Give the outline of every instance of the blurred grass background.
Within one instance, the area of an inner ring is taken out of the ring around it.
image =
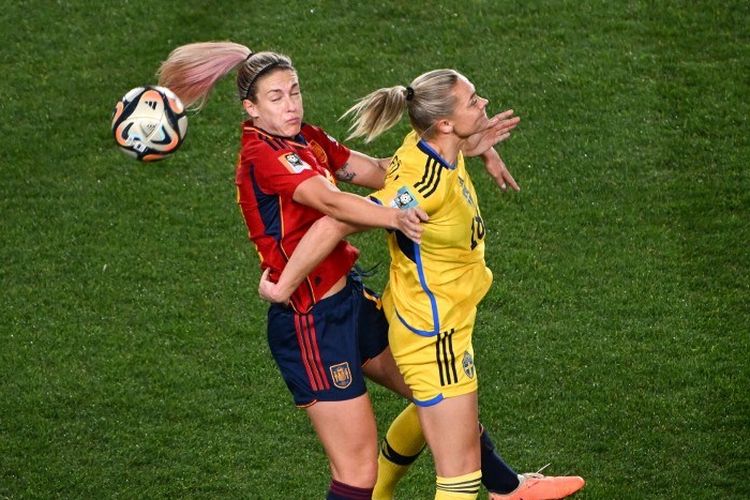
[[[294,409],[265,343],[265,307],[257,298],[258,263],[234,201],[233,173],[242,116],[231,77],[220,83],[202,113],[191,115],[187,142],[174,157],[157,164],[138,164],[116,151],[108,124],[115,101],[132,87],[155,82],[154,71],[173,48],[188,42],[231,39],[257,50],[274,50],[291,55],[301,77],[307,118],[343,140],[347,124],[336,120],[357,98],[377,88],[406,83],[429,68],[454,67],[469,76],[495,112],[512,107],[523,119],[513,138],[499,149],[523,191],[501,195],[477,162],[470,163],[488,230],[488,260],[496,282],[481,307],[475,337],[482,417],[506,460],[521,473],[551,463],[545,474],[582,474],[588,483],[580,498],[750,498],[749,293],[749,221],[750,3],[735,1],[487,1],[401,2],[253,1],[118,2],[21,0],[3,3],[0,96],[0,244],[2,299],[0,321],[0,498],[322,498],[329,481],[325,458],[303,413]],[[354,237],[366,266],[382,263],[370,286],[383,288],[387,258],[382,234],[376,231]],[[432,498],[434,477],[427,453],[401,485],[398,498]],[[388,392],[370,388],[382,431],[404,404]],[[349,144],[373,155],[390,155],[407,129],[406,121],[371,145]]]

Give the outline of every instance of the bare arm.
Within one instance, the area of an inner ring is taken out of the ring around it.
[[[507,191],[508,184],[514,191],[520,191],[520,188],[508,170],[503,160],[494,148],[491,148],[481,155],[488,173],[493,179],[501,190]]]
[[[490,127],[472,136],[467,140],[463,151],[466,156],[480,156],[484,161],[486,170],[501,190],[507,191],[508,184],[514,191],[520,191],[520,188],[508,170],[503,160],[493,146],[498,143],[503,141],[510,137],[510,133],[518,124],[521,118],[513,116],[513,110],[511,109],[494,116],[490,121]]]
[[[421,222],[428,220],[427,214],[420,208],[405,210],[383,207],[353,194],[341,192],[324,179],[314,177],[300,184],[292,197],[298,202],[315,208],[328,215],[316,221],[308,230],[297,246],[282,272],[277,283],[269,281],[269,269],[264,272],[259,285],[259,294],[267,301],[285,303],[309,273],[329,255],[340,241],[347,235],[373,227],[391,227],[399,230],[419,244],[422,230]]]
[[[388,166],[390,163],[390,158],[385,158],[377,159],[360,152],[352,150],[349,158],[346,164],[335,172],[335,175],[338,180],[373,189],[381,189],[383,186]]]
[[[269,280],[270,267],[266,269],[261,278],[258,291],[262,298],[270,302],[286,303],[297,288],[302,282],[333,250],[340,241],[350,234],[363,230],[364,228],[341,222],[328,216],[319,219],[312,225],[295,249],[292,256],[283,270],[276,284]]]
[[[414,241],[419,243],[422,231],[420,220],[427,220],[426,214],[413,211],[403,211],[393,208],[377,205],[364,198],[351,193],[342,192],[321,176],[316,176],[303,181],[295,190],[293,196],[294,201],[313,208],[337,220],[357,226],[397,229]]]
[[[366,230],[367,228],[339,221],[327,216],[319,219],[308,230],[295,249],[291,257],[285,266],[277,282],[273,283],[269,278],[270,269],[266,269],[261,278],[258,291],[261,297],[269,302],[286,303],[305,278],[331,253],[339,242],[347,236],[354,233]],[[418,217],[426,220],[426,214],[420,209],[399,210],[403,217]]]

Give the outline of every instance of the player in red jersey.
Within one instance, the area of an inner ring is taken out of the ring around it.
[[[176,92],[186,106],[201,105],[217,80],[236,68],[239,97],[250,119],[243,124],[242,145],[237,171],[238,201],[266,274],[278,275],[307,229],[324,214],[361,227],[393,227],[418,242],[426,215],[418,210],[406,211],[376,206],[361,197],[336,189],[335,178],[371,188],[381,188],[388,160],[378,160],[340,145],[319,128],[302,123],[303,107],[297,74],[288,58],[272,52],[254,53],[242,45],[227,42],[192,44],[177,48],[160,67],[160,83]],[[387,326],[376,302],[349,273],[359,253],[351,244],[342,241],[292,296],[291,307],[272,305],[268,315],[268,338],[272,353],[297,405],[305,408],[329,459],[333,478],[327,498],[370,498],[377,471],[377,437],[375,421],[363,380],[363,374],[409,398],[409,392],[397,369],[387,346]],[[420,433],[416,418],[408,421]],[[397,460],[416,458],[412,457],[395,456]]]
[[[248,120],[243,126],[241,154],[236,173],[238,200],[252,240],[258,249],[262,267],[269,270],[272,276],[279,274],[299,241],[313,222],[320,218],[324,208],[321,194],[333,197],[345,194],[335,191],[334,173],[352,160],[352,151],[335,141],[321,129],[307,124],[301,124],[299,133],[291,138],[272,134]],[[351,270],[358,256],[358,250],[343,240],[292,295],[290,303],[298,313],[307,313],[344,276]],[[363,210],[360,203],[354,205],[350,217],[359,217],[356,210]],[[363,158],[362,163],[371,161]],[[280,72],[279,77],[287,76]]]

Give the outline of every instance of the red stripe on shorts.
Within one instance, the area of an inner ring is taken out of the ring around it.
[[[310,362],[309,355],[309,349],[305,340],[303,332],[303,328],[298,314],[294,314],[294,319],[296,334],[303,364],[307,374],[309,382],[313,391],[319,391],[320,387],[313,374],[313,367]]]
[[[326,376],[325,368],[324,368],[320,354],[319,348],[317,342],[317,338],[314,323],[314,319],[312,314],[307,314],[306,317],[308,321],[309,332],[310,336],[314,362],[320,375],[322,379],[324,389],[326,390],[330,389],[330,385]]]

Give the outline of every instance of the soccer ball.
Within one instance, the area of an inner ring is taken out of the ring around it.
[[[187,129],[187,118],[182,102],[171,90],[160,86],[141,86],[131,90],[116,103],[112,119],[112,131],[116,142],[120,149],[130,156],[146,162],[159,160],[176,151],[183,142]]]

